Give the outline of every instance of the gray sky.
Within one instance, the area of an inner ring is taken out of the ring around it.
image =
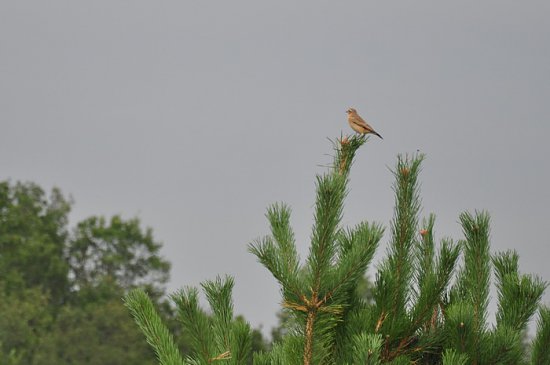
[[[235,308],[254,325],[274,326],[279,299],[278,285],[247,250],[247,243],[269,232],[263,213],[270,202],[283,201],[291,205],[300,253],[305,257],[312,220],[315,174],[323,172],[332,148],[327,140],[349,132],[344,111],[353,105],[385,139],[373,139],[358,152],[343,222],[350,225],[365,220],[389,223],[393,207],[391,168],[398,153],[421,151],[427,154],[422,175],[423,214],[437,213],[436,235],[461,238],[458,216],[463,210],[487,209],[492,217],[492,250],[516,249],[520,255],[520,269],[550,280],[548,224],[550,220],[549,121],[550,115],[550,3],[546,1],[389,1],[273,1],[94,1],[1,1],[0,7],[0,179],[31,180],[48,189],[55,185],[75,198],[72,223],[94,214],[138,216],[164,244],[163,253],[173,264],[169,291],[226,273],[236,276]],[[375,259],[382,257],[388,237],[387,233]]]

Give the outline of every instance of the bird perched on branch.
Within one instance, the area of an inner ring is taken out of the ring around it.
[[[370,134],[368,133],[374,134],[382,139],[382,136],[378,133],[367,123],[359,116],[357,112],[354,108],[349,108],[346,112],[348,115],[348,122],[351,128],[356,132],[360,134]]]

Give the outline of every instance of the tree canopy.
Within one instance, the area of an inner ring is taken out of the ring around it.
[[[72,203],[55,187],[48,196],[41,187],[33,183],[2,181],[0,185],[0,364],[154,364],[154,354],[147,346],[124,307],[121,298],[129,289],[140,287],[156,295],[156,306],[162,306],[163,286],[168,279],[170,263],[160,256],[161,244],[155,240],[151,228],[143,228],[137,218],[125,219],[117,215],[110,218],[92,216],[80,222],[72,229],[67,224]],[[165,318],[169,320],[170,311],[164,310]]]

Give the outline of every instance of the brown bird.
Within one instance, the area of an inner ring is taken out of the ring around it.
[[[367,134],[371,133],[383,139],[381,135],[374,130],[371,126],[362,119],[354,108],[349,108],[346,112],[348,115],[348,122],[351,128],[356,132],[360,134]]]

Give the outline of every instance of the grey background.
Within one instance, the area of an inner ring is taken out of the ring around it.
[[[263,213],[270,202],[285,201],[293,207],[293,221],[302,258],[307,252],[314,199],[314,177],[330,159],[331,146],[328,140],[349,132],[344,111],[353,105],[385,139],[374,138],[360,150],[353,170],[344,223],[351,225],[365,219],[387,224],[392,217],[393,201],[391,168],[398,153],[427,153],[422,175],[423,215],[437,213],[436,236],[461,237],[457,216],[464,210],[487,209],[492,215],[492,250],[517,249],[522,270],[550,280],[548,225],[550,221],[549,123],[550,111],[550,3],[546,1],[419,1],[415,2],[253,1],[0,1],[0,179],[33,180],[48,189],[56,185],[76,199],[70,222],[74,223],[92,214],[139,216],[164,244],[163,253],[173,264],[169,291],[226,273],[236,276],[235,308],[255,325],[273,326],[280,296],[274,280],[246,249],[248,242],[269,232]],[[384,255],[387,232],[375,261]]]

